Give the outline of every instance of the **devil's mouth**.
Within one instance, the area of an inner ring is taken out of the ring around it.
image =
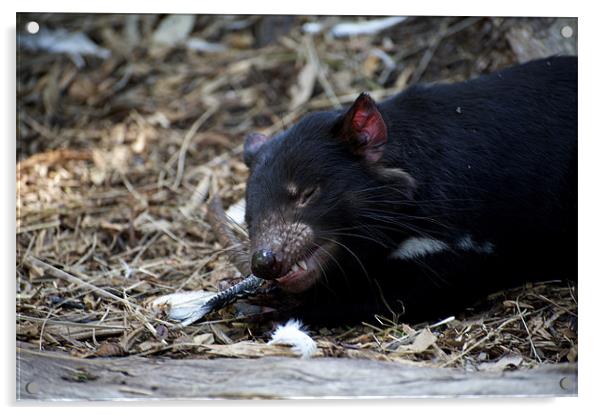
[[[298,293],[305,291],[314,285],[319,280],[323,257],[326,252],[327,247],[320,247],[309,251],[300,259],[295,262],[284,276],[276,279],[280,287],[287,292]]]

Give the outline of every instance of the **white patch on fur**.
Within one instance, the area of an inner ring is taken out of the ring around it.
[[[470,235],[467,235],[462,238],[456,243],[457,247],[463,250],[468,251],[473,251],[479,253],[489,254],[493,253],[494,245],[490,242],[484,242],[483,244],[479,244],[475,243]]]
[[[403,260],[416,258],[444,251],[449,248],[445,242],[434,239],[422,237],[412,237],[401,243],[397,249],[391,253],[389,257]]]
[[[291,319],[284,326],[279,325],[274,332],[268,344],[290,345],[295,353],[306,359],[312,356],[317,350],[317,346],[314,340],[304,331],[301,323],[297,320]]]
[[[391,253],[389,257],[404,260],[413,259],[442,252],[451,248],[448,244],[442,241],[434,239],[421,237],[414,237],[408,239],[401,243],[397,249]],[[466,235],[457,241],[453,246],[464,251],[470,251],[485,254],[492,254],[494,250],[494,245],[490,242],[485,242],[481,244],[475,242],[470,235]]]

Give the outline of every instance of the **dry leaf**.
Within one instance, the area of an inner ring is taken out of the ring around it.
[[[110,342],[103,342],[99,347],[94,355],[99,357],[118,356],[123,355],[123,350],[119,344]]]
[[[202,333],[204,334],[197,335],[193,337],[193,341],[195,344],[202,345],[209,345],[214,344],[214,337],[212,333]]]
[[[401,345],[396,349],[395,353],[421,353],[425,351],[434,344],[437,342],[437,338],[427,327],[418,333],[411,344]]]
[[[151,340],[147,341],[145,341],[141,343],[137,346],[137,349],[141,352],[146,352],[150,351],[154,349],[156,350],[160,350],[162,348],[162,344],[159,342]]]
[[[254,43],[254,39],[252,35],[247,33],[233,33],[226,36],[225,42],[231,47],[237,49],[247,49],[251,47]]]
[[[171,47],[181,43],[188,38],[189,35],[193,28],[196,16],[192,15],[185,15],[179,14],[177,15],[169,15],[163,19],[153,34],[152,41],[154,45],[167,47]]]
[[[367,56],[362,65],[362,71],[365,76],[369,78],[372,78],[377,70],[379,69],[380,65],[380,58],[373,54]]]
[[[566,357],[569,362],[576,362],[578,357],[578,346],[575,344],[569,351]]]

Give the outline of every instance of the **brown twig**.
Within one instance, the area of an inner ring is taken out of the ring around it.
[[[186,156],[188,149],[193,138],[201,126],[217,111],[219,107],[215,105],[204,112],[193,124],[183,139],[178,158],[176,177],[171,187],[172,190],[176,190],[180,185],[183,175]]]

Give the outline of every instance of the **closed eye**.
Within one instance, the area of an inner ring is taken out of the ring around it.
[[[303,206],[307,205],[312,198],[317,194],[318,186],[314,186],[303,191],[300,196],[298,200],[298,202],[299,206]]]

